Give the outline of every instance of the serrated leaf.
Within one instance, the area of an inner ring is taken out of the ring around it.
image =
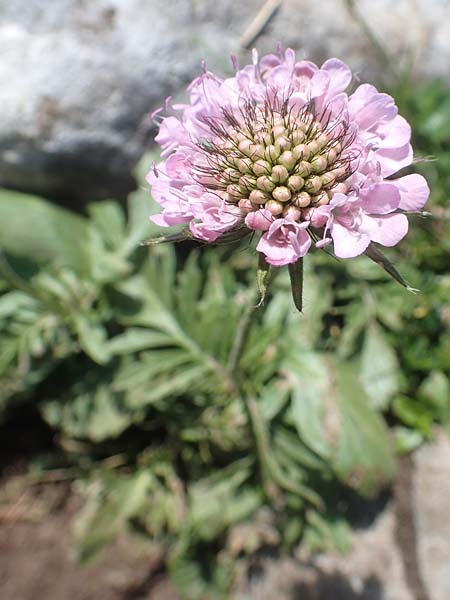
[[[254,489],[242,487],[249,476],[251,459],[243,459],[232,464],[212,476],[199,481],[191,485],[189,489],[190,509],[190,517],[192,526],[202,539],[211,540],[227,527],[232,524],[244,519],[254,512],[260,504],[261,500],[260,493]]]
[[[108,384],[101,384],[94,387],[93,383],[84,387],[82,382],[69,389],[67,395],[57,399],[45,401],[41,406],[42,415],[49,424],[63,431],[70,437],[83,438],[98,442],[110,438],[116,437],[132,424],[134,415],[123,406],[121,396],[112,392]]]
[[[108,347],[107,340],[107,334],[105,328],[99,323],[94,322],[84,315],[79,314],[75,317],[74,322],[80,345],[86,354],[99,364],[104,364],[108,362],[111,356],[111,353]]]
[[[291,416],[302,440],[320,456],[329,461],[340,478],[349,485],[366,495],[372,495],[391,479],[393,471],[393,460],[387,431],[381,419],[369,406],[353,365],[344,362],[338,363],[329,355],[302,352],[302,354],[292,355],[286,363],[287,375],[292,391]]]
[[[107,341],[107,349],[112,354],[118,356],[153,348],[158,348],[172,346],[174,341],[172,337],[162,332],[146,328],[138,328],[130,327],[122,334],[117,335]]]

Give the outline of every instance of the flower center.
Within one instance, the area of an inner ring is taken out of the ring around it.
[[[274,217],[283,216],[298,220],[307,215],[311,207],[325,205],[329,203],[335,191],[346,192],[348,187],[343,183],[352,173],[352,161],[356,158],[348,151],[353,140],[346,120],[331,120],[330,112],[325,110],[318,118],[315,114],[314,106],[311,102],[300,110],[289,109],[287,101],[275,107],[266,102],[263,106],[246,104],[238,117],[224,109],[224,119],[219,123],[211,119],[207,122],[214,136],[213,140],[199,144],[207,157],[207,167],[200,169],[199,179],[207,188],[218,190],[228,203],[239,206],[243,215],[261,208],[269,210]]]

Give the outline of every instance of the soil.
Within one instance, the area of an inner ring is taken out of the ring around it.
[[[80,507],[81,499],[68,482],[51,482],[34,485],[26,475],[16,473],[4,477],[0,482],[0,598],[15,600],[176,600],[178,596],[163,573],[161,559],[156,552],[152,555],[142,553],[131,540],[124,537],[108,548],[93,565],[80,566],[71,555],[73,544],[72,523],[74,515]]]
[[[11,600],[178,600],[178,596],[165,575],[161,555],[156,551],[150,554],[147,546],[145,553],[132,539],[123,537],[107,548],[92,565],[77,564],[72,554],[73,544],[73,520],[82,503],[82,499],[72,483],[54,471],[37,480],[28,475],[30,458],[42,452],[50,453],[56,449],[52,433],[36,415],[29,413],[24,417],[19,413],[21,417],[8,420],[8,425],[0,430],[0,598]]]

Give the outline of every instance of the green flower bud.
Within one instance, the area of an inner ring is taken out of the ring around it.
[[[294,205],[300,208],[304,208],[310,205],[311,203],[311,195],[306,192],[301,192],[295,196]]]
[[[263,204],[267,201],[268,197],[268,195],[258,189],[254,189],[256,190],[252,190],[249,196],[249,199],[252,204],[256,204],[258,205]]]
[[[296,157],[294,156],[293,152],[292,152],[288,150],[282,153],[278,160],[278,163],[283,165],[289,170],[293,168],[297,161]]]
[[[298,174],[304,178],[308,177],[312,172],[312,167],[310,163],[305,161],[300,161],[302,162],[298,163],[295,170],[297,175]]]
[[[247,175],[244,175],[240,177],[239,182],[240,187],[246,189],[251,189],[255,187],[256,183],[256,182],[255,178],[253,178]]]
[[[252,167],[254,174],[258,176],[263,175],[270,175],[272,169],[272,165],[268,162],[264,160],[258,160],[253,163]]]
[[[321,193],[312,197],[311,200],[312,204],[316,206],[321,206],[329,204],[330,199],[327,193],[328,192],[322,191]]]
[[[328,165],[332,165],[336,161],[338,153],[334,147],[333,147],[329,149],[326,154],[327,158]]]
[[[239,201],[238,205],[241,211],[241,214],[244,215],[248,214],[250,211],[254,210],[254,206],[248,198],[243,198]]]
[[[251,148],[254,145],[250,139],[246,138],[243,138],[239,143],[238,147],[239,151],[243,153],[244,155],[251,156],[252,152]]]
[[[320,149],[320,146],[318,142],[314,139],[312,141],[308,142],[308,147],[311,153],[311,155],[314,155],[318,153]]]
[[[231,199],[239,199],[242,197],[242,193],[238,185],[234,184],[231,184],[227,186],[226,190]]]
[[[299,191],[303,188],[304,184],[304,179],[299,175],[291,175],[288,180],[288,184],[289,188],[293,191]]]
[[[271,177],[273,182],[278,183],[282,183],[286,181],[288,179],[289,175],[288,171],[285,166],[281,165],[276,165],[272,168],[272,172]]]
[[[239,180],[240,175],[239,171],[236,170],[231,168],[226,168],[223,173],[223,178],[226,182],[227,181],[235,182]]]
[[[259,189],[266,192],[271,192],[275,187],[275,185],[271,179],[266,175],[262,175],[256,180],[256,184]]]
[[[275,162],[281,154],[282,151],[281,151],[280,147],[272,144],[266,147],[265,152],[265,159],[271,162]]]
[[[308,161],[311,156],[311,152],[307,144],[299,144],[294,147],[292,151],[294,155],[297,160],[303,160]]]
[[[264,207],[265,208],[270,211],[273,216],[275,216],[279,215],[283,212],[284,204],[280,202],[273,199],[269,199],[266,203]]]
[[[292,146],[292,143],[289,137],[285,136],[281,136],[275,139],[275,145],[280,148],[281,151],[288,150],[290,150]]]
[[[284,186],[277,186],[272,192],[272,197],[280,202],[288,202],[291,198],[292,195],[290,189]]]
[[[320,191],[322,186],[321,182],[320,177],[316,176],[311,177],[305,181],[305,187],[304,185],[305,191],[306,191],[311,194],[316,194]]]
[[[322,172],[326,169],[327,165],[327,159],[322,155],[316,155],[311,161],[311,165],[314,173],[320,173]]]
[[[251,172],[252,162],[249,158],[241,158],[237,159],[235,164],[236,164],[237,169],[242,173],[247,173]]]
[[[291,136],[293,143],[296,145],[300,144],[305,140],[306,136],[304,132],[299,128],[297,128],[292,132]]]
[[[296,221],[300,218],[301,214],[301,209],[293,205],[288,205],[283,211],[283,216],[287,218],[291,218]]]
[[[332,172],[327,172],[320,176],[321,179],[322,185],[324,187],[332,186],[335,181],[336,178],[334,173],[331,171]]]

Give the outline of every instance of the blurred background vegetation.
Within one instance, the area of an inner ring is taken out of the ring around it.
[[[450,207],[450,97],[448,83],[438,79],[418,83],[407,68],[395,77],[388,71],[378,87],[396,97],[400,112],[411,122],[417,163],[410,169],[424,174],[432,191],[428,209],[434,216],[410,218],[410,236],[387,254],[418,294],[409,294],[366,257],[340,262],[321,252],[310,253],[306,261],[304,311],[301,315],[293,309],[287,273],[281,272],[275,280],[264,307],[250,315],[256,300],[254,277],[257,258],[252,244],[207,248],[190,243],[143,248],[139,242],[160,231],[147,218],[156,209],[142,180],[156,154],[145,155],[135,173],[141,185],[123,202],[107,200],[90,203],[83,212],[66,209],[46,199],[4,189],[0,195],[0,427],[5,438],[26,427],[32,441],[34,432],[44,430],[49,442],[32,449],[26,461],[27,477],[34,482],[62,478],[76,485],[84,500],[75,520],[73,543],[79,561],[89,561],[125,530],[146,548],[157,548],[182,598],[228,598],[242,561],[264,549],[287,552],[300,542],[310,552],[333,548],[348,550],[353,509],[359,498],[374,499],[391,485],[397,455],[411,452],[432,436],[435,423],[447,429],[450,421]],[[10,456],[21,454],[10,442]]]

